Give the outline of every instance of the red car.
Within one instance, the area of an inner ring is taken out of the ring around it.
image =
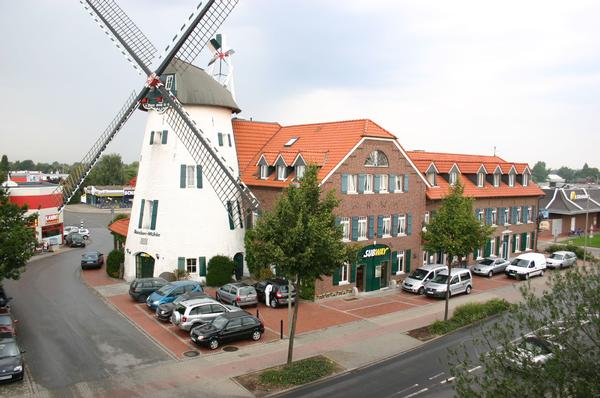
[[[18,321],[13,319],[9,312],[0,313],[0,338],[8,338],[16,336],[16,330],[15,326]]]

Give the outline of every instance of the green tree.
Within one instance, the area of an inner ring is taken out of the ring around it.
[[[255,229],[247,231],[245,239],[247,256],[250,269],[255,273],[262,268],[275,265],[279,275],[283,275],[293,282],[297,292],[302,281],[320,279],[322,275],[330,275],[345,262],[347,253],[346,248],[342,241],[342,229],[336,226],[333,211],[340,203],[332,190],[323,196],[317,178],[318,167],[310,165],[298,186],[291,186],[286,189],[279,199],[273,211],[266,213],[258,219]],[[300,302],[296,301],[294,308],[290,331],[287,364],[292,364],[294,339]]]
[[[455,391],[459,397],[600,397],[600,278],[599,263],[588,267],[575,267],[564,272],[551,273],[543,292],[526,285],[521,290],[524,299],[516,308],[483,329],[483,337],[469,342],[469,348],[461,346],[450,355],[450,370],[455,379]],[[525,355],[518,348],[524,337],[540,339],[553,355],[543,366],[533,361],[533,356]],[[464,371],[481,365],[482,370],[478,372]],[[477,355],[471,348],[477,345]]]
[[[535,182],[538,183],[546,181],[547,178],[549,173],[549,169],[546,167],[546,163],[542,161],[537,161],[539,162],[536,162],[532,169],[532,177]]]
[[[4,154],[1,159],[0,162],[0,183],[1,183],[7,180],[8,174],[10,170],[10,165],[8,160],[7,155]]]
[[[124,166],[124,175],[125,183],[128,184],[131,179],[137,176],[139,165],[139,161],[135,161],[130,164]]]
[[[124,166],[120,154],[106,154],[101,157],[88,176],[83,186],[92,185],[121,185],[125,183]]]
[[[22,161],[16,161],[15,164],[15,170],[27,170],[32,171],[30,170],[35,170],[35,163],[31,160],[26,160]]]
[[[4,190],[0,188],[0,282],[5,279],[18,279],[23,271],[27,262],[32,255],[37,242],[35,233],[31,226],[35,221],[37,215],[33,214],[29,216],[24,216],[27,211],[27,207],[21,207],[8,201],[8,196]]]
[[[441,251],[447,255],[447,263],[449,270],[451,270],[453,258],[457,257],[460,263],[476,247],[480,247],[489,240],[493,229],[489,226],[479,222],[473,210],[473,199],[463,196],[464,186],[459,182],[450,188],[449,193],[443,198],[441,206],[427,226],[426,230],[422,235],[425,250],[434,252]],[[447,277],[447,285],[444,320],[448,320],[448,309],[450,277]]]
[[[556,174],[565,179],[566,182],[573,182],[575,179],[575,175],[576,171],[568,167],[564,166],[556,170]]]

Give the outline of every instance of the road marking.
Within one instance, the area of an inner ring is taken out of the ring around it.
[[[479,369],[483,366],[480,365],[478,366],[477,366],[467,371],[470,373]]]
[[[437,374],[428,378],[430,380],[432,380],[444,374],[444,372],[441,372]]]
[[[409,398],[417,395],[424,392],[428,391],[428,388],[424,388],[420,390],[406,396],[403,398]]]
[[[451,377],[449,378],[448,378],[440,382],[440,384],[444,384],[448,382],[452,382],[455,378],[456,377]]]

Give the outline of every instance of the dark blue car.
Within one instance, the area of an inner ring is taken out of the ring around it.
[[[195,281],[183,280],[185,281],[177,281],[169,283],[153,293],[146,300],[148,307],[154,310],[161,304],[173,302],[177,297],[185,293],[192,292],[202,292],[203,290],[199,282]]]

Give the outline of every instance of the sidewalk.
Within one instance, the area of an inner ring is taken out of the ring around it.
[[[69,212],[82,213],[100,213],[102,214],[111,213],[114,209],[108,208],[99,208],[89,205],[81,203],[82,204],[70,204],[65,206],[65,211]],[[114,214],[124,213],[125,214],[130,214],[132,208],[115,208],[114,210]]]

